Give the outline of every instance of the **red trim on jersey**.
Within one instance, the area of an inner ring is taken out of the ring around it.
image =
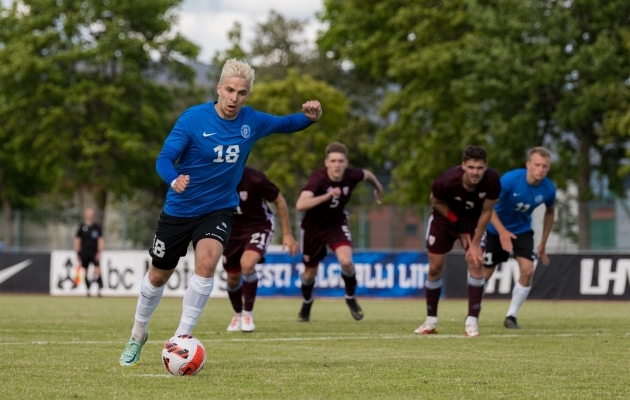
[[[338,248],[342,246],[347,246],[351,247],[352,243],[349,241],[343,241],[334,244],[330,246],[333,251],[334,251]]]
[[[449,222],[454,223],[459,219],[457,215],[450,209],[448,209],[446,214],[446,218]]]

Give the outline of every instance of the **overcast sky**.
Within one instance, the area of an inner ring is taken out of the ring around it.
[[[314,15],[323,8],[323,0],[190,0],[184,0],[180,8],[180,19],[178,25],[179,31],[190,40],[201,47],[199,61],[209,63],[216,51],[226,50],[229,46],[227,35],[235,21],[239,21],[243,27],[243,43],[245,50],[249,50],[247,46],[253,37],[255,24],[259,22],[266,21],[272,9],[286,18],[305,20],[304,32],[307,39],[314,41],[320,25]],[[8,6],[13,0],[0,0],[3,5]]]
[[[253,37],[255,24],[259,22],[266,21],[272,9],[286,18],[308,20],[304,30],[307,38],[314,41],[319,25],[314,15],[323,8],[322,0],[312,0],[308,1],[298,0],[184,0],[180,10],[179,31],[190,40],[201,47],[199,61],[209,63],[216,51],[226,50],[229,46],[227,35],[235,21],[239,21],[243,27],[243,43],[248,51],[247,45]]]

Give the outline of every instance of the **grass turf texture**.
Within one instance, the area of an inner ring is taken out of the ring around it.
[[[232,314],[229,301],[211,298],[194,332],[207,349],[207,363],[196,377],[170,377],[161,364],[161,347],[175,332],[181,313],[181,299],[163,298],[149,325],[150,335],[137,368],[123,368],[118,365],[118,359],[130,334],[136,302],[133,298],[63,298],[43,296],[0,295],[0,348],[4,357],[0,366],[0,398],[127,399],[228,398],[336,398],[480,398],[630,398],[630,306],[624,302],[526,302],[519,316],[520,330],[507,330],[502,326],[508,301],[484,300],[479,338],[464,338],[465,300],[441,300],[439,334],[421,337],[412,333],[424,319],[425,300],[361,300],[366,317],[358,322],[352,319],[343,299],[316,299],[309,323],[296,323],[300,299],[258,299],[255,309],[256,332],[250,334],[225,332]]]

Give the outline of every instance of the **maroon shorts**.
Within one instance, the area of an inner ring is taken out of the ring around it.
[[[426,247],[428,252],[434,254],[447,254],[453,247],[455,241],[460,240],[460,234],[452,225],[449,221],[444,218],[436,218],[433,214],[429,218],[426,233]],[[469,232],[471,239],[474,234],[474,231]]]
[[[346,245],[351,246],[352,240],[349,225],[345,222],[344,224],[332,227],[326,230],[320,231],[301,231],[301,240],[302,258],[303,262],[306,267],[317,267],[320,261],[323,260],[327,252],[326,246],[328,245],[333,251],[340,246]]]
[[[271,230],[269,225],[263,225],[242,230],[233,228],[232,232],[224,253],[224,270],[231,272],[239,272],[241,269],[240,260],[245,250],[255,251],[261,255],[261,262],[264,262],[264,255],[271,241],[274,232]]]

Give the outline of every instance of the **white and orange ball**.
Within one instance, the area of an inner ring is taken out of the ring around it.
[[[171,374],[177,376],[195,375],[201,371],[205,364],[206,360],[206,352],[204,347],[200,341],[192,336],[188,335],[178,335],[169,339],[164,346],[162,352],[162,361],[167,371]]]

